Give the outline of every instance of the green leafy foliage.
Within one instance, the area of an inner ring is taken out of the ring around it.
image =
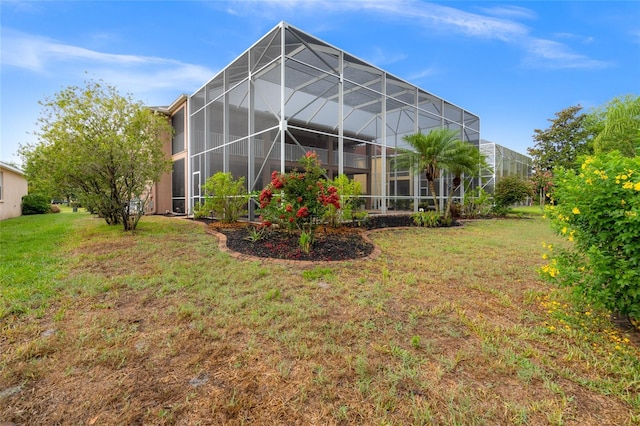
[[[553,185],[553,175],[551,171],[545,170],[536,170],[530,180],[533,186],[534,194],[538,196],[538,200],[541,208],[546,204],[549,191],[550,191]]]
[[[452,203],[455,192],[461,185],[463,176],[470,178],[476,176],[483,167],[487,168],[486,159],[475,146],[461,141],[459,132],[449,129],[435,129],[426,134],[419,132],[415,134],[408,135],[403,138],[414,150],[400,149],[394,163],[396,170],[411,170],[415,173],[424,172],[436,212],[440,211],[436,190],[435,180],[439,178],[443,172],[450,172],[453,176],[452,183],[448,190],[447,202],[444,214],[445,219],[450,216]]]
[[[29,194],[22,197],[22,214],[24,215],[43,214],[51,212],[49,199],[47,196],[39,194]]]
[[[254,226],[249,229],[249,233],[247,237],[246,238],[247,240],[252,242],[253,243],[260,241],[265,238],[265,229],[267,228],[260,226]]]
[[[465,193],[461,212],[464,217],[470,218],[485,217],[491,213],[492,203],[493,203],[490,194],[485,191],[482,187],[478,187]]]
[[[523,180],[519,175],[511,175],[501,178],[496,184],[493,196],[494,198],[494,205],[498,208],[507,208],[519,202],[525,201],[529,197],[533,197],[533,188],[530,182]]]
[[[562,285],[571,287],[588,302],[636,319],[640,317],[640,157],[628,158],[616,152],[586,158],[579,172],[567,169],[557,171],[553,196],[558,205],[546,207],[551,220],[553,229],[570,242],[566,248],[547,246],[549,253],[543,256],[550,258],[550,262],[541,269],[543,277]]]
[[[361,192],[361,183],[355,180],[349,179],[346,175],[342,174],[334,178],[332,184],[338,191],[340,201],[339,208],[332,204],[328,204],[325,219],[331,226],[339,226],[342,221],[356,220],[359,216],[360,210],[364,201],[360,198]]]
[[[427,227],[429,228],[438,227],[441,219],[440,214],[434,211],[427,211],[425,212],[416,212],[411,215],[415,225],[421,227]]]
[[[230,172],[219,172],[208,178],[203,187],[205,198],[204,204],[198,210],[206,212],[213,211],[215,217],[224,222],[236,222],[241,216],[247,212],[247,204],[249,197],[248,191],[245,186],[245,181],[243,177],[235,180]]]
[[[629,95],[627,96],[614,98],[602,107],[597,109],[590,113],[586,120],[587,126],[596,136],[593,141],[595,154],[602,153],[618,150],[625,156],[632,157],[640,154],[640,96],[636,95]]]
[[[556,168],[560,167],[577,169],[579,167],[578,158],[582,155],[593,153],[589,141],[589,131],[585,127],[586,114],[581,113],[582,107],[578,105],[569,107],[555,114],[556,118],[547,120],[552,123],[546,130],[534,129],[534,136],[535,146],[528,149],[528,153],[533,157],[534,169],[541,172],[552,171]]]
[[[296,230],[308,234],[300,241],[301,248],[305,249],[302,243],[312,244],[315,230],[319,222],[324,219],[330,206],[336,209],[341,208],[338,190],[335,186],[328,184],[324,178],[325,172],[321,167],[316,153],[310,151],[299,161],[304,170],[296,170],[288,173],[272,172],[271,181],[261,192],[259,196],[260,210],[262,224],[267,227],[276,224],[290,231]]]
[[[150,186],[159,180],[163,173],[170,171],[170,161],[166,158],[162,149],[164,139],[173,132],[165,115],[154,112],[128,96],[121,96],[115,87],[96,82],[89,82],[83,87],[68,87],[42,102],[43,112],[39,122],[39,142],[21,147],[20,152],[24,160],[28,180],[37,186],[51,192],[50,195],[74,195],[83,205],[96,213],[110,225],[123,224],[125,230],[133,230],[144,212]]]

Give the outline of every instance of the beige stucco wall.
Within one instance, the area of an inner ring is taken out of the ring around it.
[[[169,172],[162,175],[159,181],[151,190],[152,203],[146,214],[162,214],[173,211],[172,187],[172,173]],[[186,162],[188,141],[187,128],[187,122],[188,118],[187,109],[187,97],[180,97],[169,107],[168,114],[168,121],[178,111],[182,108],[185,108],[184,119],[184,129],[185,147],[184,151],[172,155],[172,136],[167,136],[164,140],[164,144],[163,149],[165,156],[173,161],[184,159]],[[185,167],[185,185],[187,181],[186,177],[187,167]]]
[[[21,216],[21,209],[22,197],[28,193],[28,186],[26,178],[23,175],[5,167],[0,164],[0,171],[2,174],[2,192],[0,202],[0,220],[3,220]]]

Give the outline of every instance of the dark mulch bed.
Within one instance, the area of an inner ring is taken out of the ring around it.
[[[230,224],[225,224],[212,219],[199,219],[213,229],[226,235],[228,248],[233,251],[248,255],[260,257],[293,260],[318,261],[332,261],[358,259],[369,256],[374,251],[374,245],[363,238],[363,233],[367,230],[385,228],[409,226],[415,226],[410,215],[402,214],[369,216],[364,222],[355,223],[349,222],[338,228],[320,226],[315,234],[315,241],[309,253],[302,252],[299,245],[299,234],[278,230],[272,228],[266,229],[262,239],[255,241],[250,240],[251,231],[257,225],[244,222],[238,222]]]
[[[212,223],[211,227],[227,236],[227,247],[231,250],[244,254],[261,257],[294,260],[319,261],[332,261],[356,259],[366,257],[374,251],[374,245],[365,240],[360,230],[345,228],[337,230],[325,230],[321,229],[316,232],[315,241],[308,254],[300,250],[298,234],[275,230],[265,231],[263,238],[257,241],[251,241],[249,237],[252,226],[234,227],[219,227]]]

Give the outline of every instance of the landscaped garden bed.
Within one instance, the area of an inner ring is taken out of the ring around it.
[[[260,257],[294,260],[319,261],[331,261],[357,259],[369,256],[374,251],[374,245],[369,240],[365,239],[361,231],[350,228],[333,229],[317,232],[315,236],[315,241],[307,254],[299,247],[299,235],[283,231],[267,230],[261,239],[253,241],[248,227],[243,228],[220,228],[218,231],[224,234],[227,240],[226,244],[228,249],[245,254]]]

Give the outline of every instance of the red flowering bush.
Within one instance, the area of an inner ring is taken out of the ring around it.
[[[263,226],[277,224],[290,231],[298,230],[312,237],[317,225],[325,215],[328,205],[340,210],[340,198],[336,187],[327,183],[323,176],[326,172],[322,168],[315,152],[308,152],[300,161],[302,171],[297,169],[288,173],[272,172],[271,181],[261,192],[259,196],[260,213]]]

